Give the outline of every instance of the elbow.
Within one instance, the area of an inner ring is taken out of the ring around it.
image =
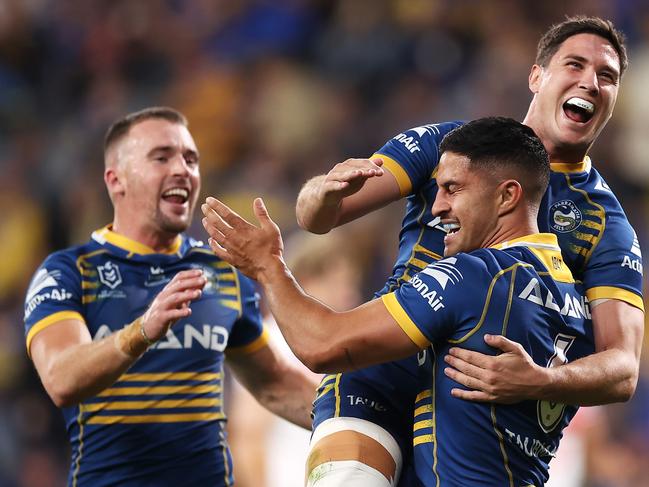
[[[42,377],[43,386],[50,398],[57,407],[61,408],[73,406],[79,403],[79,399],[77,396],[77,392],[73,385],[50,373],[46,377]]]
[[[304,230],[314,234],[322,235],[328,233],[332,228],[324,225],[317,225],[317,223],[313,221],[310,221],[304,218],[297,214],[297,220],[298,226]]]
[[[635,393],[637,385],[638,377],[637,373],[630,377],[625,380],[621,381],[617,389],[617,397],[615,398],[615,402],[628,402],[632,398]]]
[[[45,388],[56,407],[61,408],[69,407],[74,406],[79,402],[77,397],[71,389],[66,387],[49,385],[51,386],[45,386]]]
[[[344,371],[346,368],[342,365],[343,361],[340,353],[337,353],[334,349],[316,350],[313,349],[301,351],[295,354],[298,358],[308,369],[317,374],[334,373]]]

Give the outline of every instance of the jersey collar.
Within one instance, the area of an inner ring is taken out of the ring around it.
[[[558,242],[557,235],[550,233],[538,233],[521,237],[494,245],[492,248],[502,250],[513,247],[519,246],[523,246],[529,249],[541,262],[555,281],[573,283],[574,279],[571,272],[563,260]]]
[[[520,237],[512,240],[501,242],[492,246],[492,248],[501,250],[516,246],[523,246],[561,252],[558,243],[557,235],[550,233],[537,233]]]
[[[589,172],[592,166],[592,164],[589,156],[585,156],[582,162],[576,163],[555,163],[551,162],[551,169],[553,172],[568,173],[574,173]]]
[[[109,243],[130,253],[145,255],[150,254],[165,254],[169,255],[178,253],[182,243],[182,237],[178,235],[171,246],[163,251],[158,252],[148,246],[117,233],[112,230],[112,225],[110,224],[92,233],[92,238],[101,244]]]

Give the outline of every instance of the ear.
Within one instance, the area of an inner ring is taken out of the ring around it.
[[[123,195],[125,192],[125,185],[123,184],[121,176],[115,166],[110,166],[105,169],[104,175],[104,179],[109,195],[112,201],[118,195]]]
[[[510,179],[499,184],[498,189],[499,202],[498,215],[501,216],[508,214],[515,210],[520,206],[523,196],[523,191],[520,183],[516,180]]]
[[[538,93],[540,87],[541,81],[541,77],[543,69],[540,65],[534,64],[531,69],[528,79],[528,84],[530,91],[534,94]]]

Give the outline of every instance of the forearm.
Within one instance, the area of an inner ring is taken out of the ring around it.
[[[144,340],[139,334],[139,322],[135,322],[116,333],[96,342],[75,345],[62,350],[48,365],[47,370],[40,371],[43,382],[48,393],[56,405],[60,407],[71,406],[97,394],[110,386],[146,351],[147,345]]]
[[[338,224],[342,205],[342,200],[335,202],[326,202],[320,190],[326,175],[320,175],[308,181],[301,190],[298,196],[296,206],[296,213],[297,221],[301,228],[316,234],[323,234],[328,232]]]
[[[638,367],[637,362],[633,354],[619,349],[610,349],[577,360],[561,366],[545,369],[546,378],[539,390],[539,399],[584,406],[591,406],[626,401],[631,397],[636,387],[638,376]]]
[[[257,397],[258,401],[268,410],[292,423],[307,429],[311,429],[311,412],[317,386],[317,382],[314,377],[294,367],[286,367],[277,381],[266,386]]]
[[[312,370],[317,371],[320,367],[318,351],[322,349],[324,343],[329,343],[338,328],[336,317],[337,313],[312,297],[304,293],[288,269],[280,259],[274,258],[265,268],[260,277],[259,281],[263,288],[268,305],[283,335],[296,357]]]

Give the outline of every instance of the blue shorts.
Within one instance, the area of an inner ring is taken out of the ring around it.
[[[416,395],[430,383],[430,378],[425,383],[419,365],[422,354],[398,361],[382,364],[351,372],[325,376],[318,389],[313,409],[313,429],[327,419],[338,417],[349,417],[362,419],[378,425],[390,433],[399,445],[403,458],[402,476],[399,485],[417,485],[412,471],[413,431],[414,407]]]

